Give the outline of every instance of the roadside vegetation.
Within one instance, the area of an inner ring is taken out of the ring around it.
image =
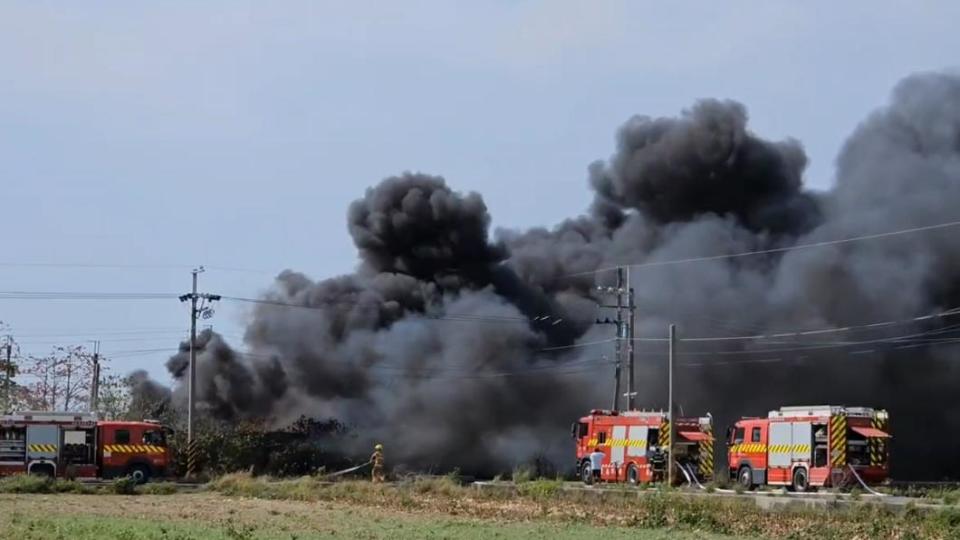
[[[98,484],[94,485],[81,482],[62,479],[55,479],[44,476],[30,475],[15,475],[7,477],[0,477],[0,493],[11,494],[56,494],[60,493],[86,495],[103,495],[107,494],[126,495],[148,494],[157,495],[170,495],[178,492],[177,487],[172,483],[152,483],[138,486],[131,478],[118,478],[107,484]]]
[[[836,503],[812,508],[801,503],[773,510],[760,509],[753,499],[693,494],[661,489],[624,487],[599,491],[566,488],[562,480],[520,478],[519,482],[501,485],[499,489],[479,489],[473,485],[462,485],[455,475],[440,477],[407,477],[388,484],[374,484],[364,480],[327,481],[311,476],[284,480],[232,473],[218,478],[205,485],[203,496],[235,501],[241,500],[321,504],[325,508],[354,508],[361,512],[384,511],[406,516],[434,516],[438,519],[514,524],[535,523],[551,528],[578,527],[585,531],[613,530],[660,531],[753,538],[828,539],[947,539],[960,538],[960,510],[953,508],[919,508],[909,505],[898,512],[877,504],[864,504],[849,508]],[[0,493],[12,494],[121,495],[163,496],[178,493],[178,487],[169,483],[135,486],[124,478],[108,485],[92,486],[68,481],[22,476],[0,479]],[[472,538],[468,535],[485,529],[481,527],[464,536],[440,535],[451,538]],[[196,538],[185,532],[186,536],[156,536],[160,538]],[[165,500],[169,497],[148,497],[152,501]],[[233,536],[229,538],[260,538],[260,536]],[[181,493],[173,501],[192,496]],[[72,537],[84,538],[82,530]],[[953,491],[941,497],[951,499]],[[134,535],[127,538],[154,538]],[[222,530],[209,538],[219,538]]]
[[[606,540],[733,540],[729,536],[662,529],[639,529],[624,527],[605,527],[557,522],[484,519],[428,513],[398,512],[377,508],[357,508],[341,504],[324,504],[256,499],[235,499],[227,501],[221,496],[210,492],[173,497],[96,497],[67,495],[35,501],[25,495],[0,495],[0,525],[1,537],[22,540],[99,540],[112,539],[135,540],[248,540],[259,539],[294,540],[352,538],[392,540],[420,539],[475,540],[494,538],[540,540],[591,540],[602,537]]]
[[[210,490],[229,496],[284,500],[335,502],[412,512],[433,512],[484,519],[530,520],[595,526],[657,529],[730,535],[738,537],[772,537],[798,539],[960,538],[960,511],[954,509],[922,510],[911,507],[895,512],[883,506],[867,504],[853,508],[830,507],[811,508],[804,506],[773,510],[762,510],[750,499],[693,496],[668,490],[624,488],[601,492],[585,490],[564,490],[562,482],[554,480],[528,480],[516,484],[514,489],[481,491],[472,486],[462,486],[451,477],[418,478],[382,485],[361,481],[327,483],[308,477],[292,480],[273,480],[236,474],[222,477],[209,485]]]

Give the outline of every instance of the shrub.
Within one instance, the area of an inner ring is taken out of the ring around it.
[[[418,493],[434,493],[449,496],[458,496],[462,494],[463,489],[459,482],[459,477],[446,476],[437,478],[415,478],[412,484],[413,490]]]
[[[562,491],[563,480],[552,480],[540,479],[538,480],[521,483],[518,487],[519,493],[524,496],[540,501],[557,498]]]
[[[535,476],[535,472],[532,467],[524,465],[525,466],[518,466],[513,470],[512,479],[515,484],[519,484],[533,480]]]
[[[130,477],[121,477],[115,479],[112,484],[112,492],[119,495],[133,495],[137,494],[137,481]]]
[[[24,475],[16,475],[4,478],[0,478],[0,492],[7,493],[49,493],[53,492],[54,479],[45,476],[22,474]]]
[[[941,498],[945,504],[953,505],[960,502],[960,490],[945,490],[942,494]]]

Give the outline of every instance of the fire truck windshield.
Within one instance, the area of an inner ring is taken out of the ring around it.
[[[737,427],[734,432],[733,437],[732,444],[740,444],[744,442],[745,434],[745,428],[741,427]]]
[[[164,432],[161,430],[153,430],[144,432],[143,439],[143,444],[155,446],[166,446],[166,438]]]

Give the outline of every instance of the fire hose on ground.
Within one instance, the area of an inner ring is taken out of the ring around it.
[[[869,487],[863,480],[852,465],[848,464],[850,470],[855,478],[866,491],[871,494],[877,496],[887,496],[887,494],[881,493],[874,490]]]
[[[354,472],[369,466],[373,463],[372,460],[359,465],[346,469],[325,475],[321,478],[328,479],[340,476]]]
[[[685,477],[689,485],[694,485],[702,490],[706,490],[705,486],[702,485],[697,478],[695,473],[692,469],[692,465],[689,470],[688,467],[678,462],[677,465]],[[869,487],[856,471],[854,467],[848,464],[848,466],[853,476],[866,492],[879,497],[884,497],[889,495],[877,491]],[[715,491],[726,493],[732,493],[734,490],[718,489]]]

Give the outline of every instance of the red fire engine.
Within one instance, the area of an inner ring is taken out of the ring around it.
[[[96,415],[88,413],[60,412],[24,412],[0,416],[0,476],[26,473],[46,475],[52,477],[85,478],[129,476],[142,483],[151,478],[165,475],[171,462],[166,442],[167,429],[155,422],[98,421]]]
[[[885,480],[889,473],[888,425],[889,417],[886,411],[872,408],[833,406],[798,406],[770,411],[767,418],[743,418],[728,430],[728,463],[730,477],[747,489],[761,484],[787,486],[801,492],[816,486],[842,486],[852,480],[851,473],[862,478],[865,483],[876,484]]]
[[[666,479],[670,427],[668,413],[660,411],[626,411],[592,410],[589,415],[579,419],[572,427],[572,435],[576,441],[577,470],[582,480],[589,484],[594,481],[589,457],[598,447],[604,454],[600,480],[606,482],[647,483]],[[687,474],[692,473],[702,482],[713,477],[713,450],[712,421],[710,417],[676,419],[673,449],[677,463]]]

